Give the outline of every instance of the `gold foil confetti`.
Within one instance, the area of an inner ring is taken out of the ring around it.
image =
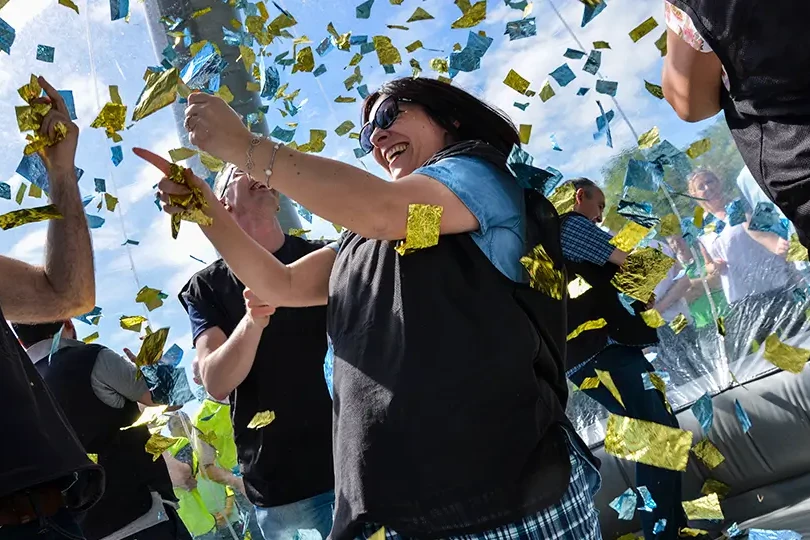
[[[695,226],[699,229],[703,228],[704,217],[705,213],[704,209],[700,206],[696,206],[694,211],[693,220]]]
[[[308,233],[312,231],[304,229],[298,228],[290,228],[287,234],[290,236],[299,237],[303,237],[303,235]]]
[[[351,32],[339,35],[336,30],[331,21],[327,26],[327,32],[334,38],[335,46],[339,49],[348,51],[350,46],[350,42]]]
[[[659,38],[655,42],[655,47],[659,50],[661,57],[666,56],[668,51],[667,46],[667,34],[666,29]]]
[[[530,85],[530,82],[521,76],[515,71],[511,68],[503,82],[508,86],[521,94],[525,95]]]
[[[409,204],[405,240],[399,242],[395,249],[400,255],[405,256],[417,250],[434,246],[439,242],[441,219],[443,212],[443,206],[419,204]]]
[[[128,426],[120,428],[121,431],[136,427],[150,424],[158,426],[165,425],[168,421],[168,417],[163,416],[168,406],[166,405],[160,405],[158,406],[145,407],[142,411],[138,419],[132,424]]]
[[[613,237],[609,242],[610,244],[627,253],[631,252],[645,236],[649,233],[650,229],[642,226],[633,221],[628,221],[615,237]]]
[[[703,439],[692,448],[692,452],[710,469],[713,469],[720,465],[725,459],[715,445],[713,445],[709,439]]]
[[[555,93],[549,81],[545,80],[541,88],[539,96],[543,102],[546,102],[553,97],[554,97]]]
[[[580,390],[585,390],[594,389],[598,387],[600,383],[599,377],[586,377],[583,381],[581,385],[579,386]]]
[[[388,65],[401,64],[402,62],[401,56],[398,50],[393,45],[390,38],[386,36],[373,36],[373,41],[380,65]]]
[[[605,449],[607,453],[620,458],[662,468],[679,471],[684,471],[687,465],[692,438],[691,432],[669,427],[651,422],[611,414],[608,420],[607,431],[605,441]]]
[[[599,319],[587,321],[579,326],[567,335],[567,341],[571,341],[584,332],[605,327],[607,324],[606,320],[602,318]]]
[[[93,333],[83,338],[80,340],[86,344],[90,344],[94,342],[100,338],[98,331]]]
[[[352,97],[337,96],[339,97],[335,98],[334,102],[339,103],[354,103],[356,102],[356,98],[352,96]]]
[[[670,327],[676,335],[683,331],[684,328],[688,325],[688,321],[684,315],[680,313],[671,321],[669,325]]]
[[[658,24],[654,17],[650,17],[635,28],[628,33],[633,42],[637,42],[658,26]]]
[[[781,342],[776,334],[770,334],[765,341],[765,348],[763,357],[780,369],[796,374],[801,373],[810,356],[810,350],[794,347]]]
[[[105,204],[108,211],[114,212],[117,205],[119,201],[116,197],[106,192],[104,195]]]
[[[189,148],[181,147],[173,150],[169,150],[169,155],[172,162],[177,162],[185,160],[192,157],[198,153],[197,151]]]
[[[87,456],[92,462],[98,464],[98,455],[96,454],[92,454],[88,453]]]
[[[16,210],[2,215],[0,215],[0,229],[4,230],[8,230],[25,224],[39,222],[52,219],[60,219],[64,218],[54,205],[48,205],[46,206]]]
[[[301,72],[313,72],[315,65],[313,53],[311,47],[307,46],[298,51],[296,55],[295,62],[293,66],[292,73]]]
[[[214,94],[218,96],[224,100],[225,102],[230,104],[235,98],[233,94],[227,85],[221,85],[219,89]]]
[[[576,193],[576,189],[572,183],[565,183],[554,190],[549,197],[549,201],[553,204],[559,215],[561,215],[573,211],[576,202],[575,197]]]
[[[532,130],[532,125],[528,124],[520,124],[519,129],[519,139],[522,144],[529,144],[531,136]]]
[[[145,286],[140,289],[135,298],[135,302],[144,303],[147,308],[150,312],[157,308],[161,307],[163,304],[163,299],[166,296],[159,290]]]
[[[452,84],[453,82],[454,81],[450,78],[439,75],[437,78],[437,80],[443,83],[448,84]]]
[[[638,142],[638,148],[643,149],[651,148],[656,145],[660,142],[660,137],[659,128],[656,126],[644,133],[639,137]]]
[[[622,407],[626,408],[624,404],[621,396],[618,389],[615,384],[610,373],[606,371],[595,369],[595,373],[602,384],[609,390],[611,394]]]
[[[720,481],[714,479],[708,478],[704,483],[701,490],[701,494],[706,495],[713,493],[717,494],[718,499],[722,499],[726,498],[729,493],[731,489],[728,485]]]
[[[339,125],[335,130],[336,134],[339,136],[343,136],[350,132],[356,125],[350,120],[346,120]]]
[[[563,292],[566,287],[564,273],[555,268],[553,263],[542,244],[539,244],[532,249],[530,253],[520,259],[521,264],[526,268],[530,278],[530,286],[535,289],[540,291],[552,298],[559,300],[563,299]]]
[[[96,119],[92,122],[90,127],[95,128],[105,128],[106,136],[116,142],[121,142],[121,137],[116,132],[125,129],[127,107],[119,103],[108,102],[103,107]]]
[[[127,316],[125,315],[120,318],[120,327],[125,330],[136,332],[140,332],[144,322],[147,322],[147,318],[143,316],[138,315],[134,316]]]
[[[663,216],[659,225],[659,231],[660,235],[665,237],[677,235],[680,236],[682,233],[679,217],[673,213]]]
[[[682,502],[683,508],[688,520],[723,520],[724,516],[721,508],[717,494],[713,493],[699,499]]]
[[[661,393],[663,399],[668,411],[671,413],[672,409],[670,404],[666,396],[666,383],[660,376],[653,372],[649,372],[649,376],[651,384]]]
[[[726,336],[726,331],[725,320],[723,316],[719,316],[716,321],[717,325],[718,333],[722,336]]]
[[[421,65],[419,63],[416,59],[412,58],[409,60],[409,64],[412,68],[412,77],[414,78],[418,78],[422,71]]]
[[[208,13],[213,9],[210,6],[194,11],[191,15],[192,18],[198,18]]]
[[[400,30],[405,30],[405,31],[409,30],[409,27],[402,25],[398,25],[390,24],[386,26],[388,27],[386,28]]]
[[[210,171],[214,172],[218,172],[223,169],[225,164],[224,161],[218,159],[205,152],[201,151],[200,150],[199,155],[201,163]]]
[[[593,48],[596,49],[611,49],[609,42],[600,40],[598,41],[594,41],[593,44]]]
[[[654,248],[647,247],[635,251],[627,256],[624,264],[611,280],[612,284],[620,291],[634,299],[645,303],[649,301],[656,286],[663,280],[675,261]]]
[[[710,150],[711,146],[711,138],[705,138],[692,143],[686,151],[687,156],[692,159],[696,158]]]
[[[240,57],[245,67],[245,69],[249,74],[251,71],[256,59],[256,55],[252,48],[244,45],[239,46],[240,53]]]
[[[327,135],[327,130],[311,129],[310,132],[310,141],[298,147],[298,151],[305,153],[320,153],[325,147],[325,139]]]
[[[170,166],[170,173],[167,177],[172,181],[187,188],[191,191],[185,195],[169,195],[169,204],[175,206],[181,207],[184,211],[171,215],[171,228],[172,238],[176,239],[178,235],[181,219],[204,226],[212,225],[213,220],[203,211],[209,206],[201,190],[190,183],[185,174],[186,169],[176,164],[172,163]]]
[[[284,29],[289,28],[297,24],[296,20],[285,13],[281,13],[272,21],[268,25],[267,31],[271,37],[286,37],[290,32],[283,32]]]
[[[451,29],[468,28],[476,26],[486,18],[486,0],[481,0],[470,6],[469,2],[456,2],[456,4],[462,11],[463,15],[451,24]]]
[[[684,537],[696,537],[708,534],[708,531],[700,529],[686,527],[679,529],[679,536]]]
[[[157,433],[151,435],[145,445],[145,451],[153,456],[153,461],[156,461],[163,453],[180,440],[179,438],[163,436]]]
[[[25,183],[21,183],[17,191],[15,198],[16,204],[21,205],[23,200],[25,196],[26,190],[27,187]]]
[[[29,185],[29,196],[33,198],[41,198],[42,194],[42,189],[37,185],[33,183]]]
[[[48,134],[39,133],[42,121],[53,106],[48,103],[35,103],[34,100],[40,97],[42,90],[35,75],[31,75],[28,84],[24,85],[18,89],[18,93],[29,106],[15,107],[18,125],[21,131],[33,131],[26,136],[27,144],[24,149],[24,154],[29,155],[64,140],[67,134],[67,126],[61,122],[54,124],[55,135],[52,139]]]
[[[133,121],[138,121],[173,103],[177,96],[180,83],[179,73],[176,67],[160,73],[149,72],[145,80],[146,84],[134,108],[132,118]]]
[[[406,21],[406,23],[410,23],[425,20],[435,19],[432,15],[422,8],[421,7],[417,7],[413,14]]]
[[[645,89],[652,95],[658,99],[664,99],[663,90],[661,86],[653,83],[651,83],[645,80]]]
[[[77,5],[71,0],[58,0],[59,4],[67,7],[73,10],[78,14],[79,14],[79,9]]]
[[[267,426],[275,420],[275,415],[274,411],[264,411],[262,412],[257,412],[250,421],[247,425],[247,428],[252,429],[260,429]]]
[[[386,538],[385,527],[382,527],[372,535],[370,536],[368,540],[385,540]]]
[[[789,247],[786,259],[789,262],[808,261],[808,251],[799,241],[797,234],[791,234]]]
[[[448,58],[434,58],[430,60],[430,64],[431,69],[440,73],[448,73],[449,67],[449,62]]]
[[[166,327],[158,330],[144,337],[141,347],[135,362],[138,367],[148,366],[156,363],[162,358],[165,344],[170,329]]]
[[[640,315],[647,326],[654,328],[659,328],[667,324],[661,315],[655,308],[649,310],[641,312]]]
[[[579,297],[586,292],[592,288],[590,284],[581,276],[577,275],[577,277],[569,283],[567,288],[568,290],[569,298],[575,299]]]
[[[412,53],[418,49],[423,48],[423,43],[419,40],[418,40],[414,42],[405,47],[405,48],[408,53]]]

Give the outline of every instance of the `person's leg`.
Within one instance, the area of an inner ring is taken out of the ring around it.
[[[282,506],[265,508],[256,506],[256,513],[257,521],[265,540],[293,540],[298,530],[317,530],[325,540],[329,534],[332,526],[334,499],[334,492],[331,491],[308,499]]]

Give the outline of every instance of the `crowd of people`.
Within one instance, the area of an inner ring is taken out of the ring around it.
[[[50,179],[50,198],[63,217],[49,222],[44,264],[39,268],[0,255],[0,402],[7,408],[1,426],[15,441],[3,445],[0,479],[0,539],[155,539],[259,537],[269,540],[324,538],[600,539],[594,495],[600,488],[599,463],[567,415],[570,381],[609,412],[676,428],[679,422],[663,393],[645,388],[643,374],[671,368],[674,380],[723,322],[727,358],[742,360],[774,331],[787,340],[803,327],[794,291],[805,283],[801,264],[788,261],[789,232],[761,226],[763,214],[779,213],[752,182],[762,185],[807,246],[807,202],[803,164],[805,117],[789,108],[807,98],[807,84],[790,62],[738,44],[763,38],[749,17],[776,18],[732,3],[674,0],[666,3],[669,53],[664,66],[665,95],[681,118],[695,121],[723,110],[747,164],[734,185],[709,170],[696,170],[688,178],[688,193],[703,210],[682,221],[680,233],[641,240],[675,261],[648,299],[620,297],[613,282],[632,264],[632,253],[614,245],[613,234],[601,226],[606,194],[590,179],[577,178],[557,187],[571,194],[570,208],[560,215],[541,192],[520,186],[506,162],[521,137],[508,117],[456,86],[425,78],[392,79],[363,101],[360,144],[389,176],[387,180],[341,162],[295,151],[251,132],[222,98],[197,91],[188,96],[185,123],[192,144],[227,163],[213,186],[143,148],[134,152],[164,173],[157,192],[167,214],[185,216],[191,204],[211,218],[201,229],[223,258],[191,277],[178,295],[190,321],[195,349],[194,377],[208,395],[194,419],[170,406],[167,430],[176,440],[165,452],[146,453],[151,427],[133,424],[143,408],[160,404],[132,361],[102,346],[78,342],[70,319],[94,307],[93,253],[73,165],[79,134],[61,95],[40,77],[49,109],[41,133],[62,139],[41,151]],[[645,539],[676,539],[687,522],[681,503],[681,472],[638,463],[635,481],[657,502],[652,512],[641,512]],[[335,243],[286,235],[276,217],[281,192],[346,230]],[[256,414],[272,410],[276,419],[260,430],[248,427]],[[587,291],[569,297],[566,287],[575,280],[587,281]],[[667,324],[656,330],[645,317],[653,308]],[[613,386],[585,384],[609,374]],[[801,25],[800,16],[779,21]]]

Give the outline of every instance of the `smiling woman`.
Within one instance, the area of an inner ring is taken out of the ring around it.
[[[213,225],[202,228],[240,279],[267,305],[294,307],[327,303],[327,324],[334,377],[335,522],[331,537],[337,540],[371,536],[384,525],[388,536],[463,537],[530,535],[553,531],[558,537],[600,538],[592,494],[599,481],[593,458],[576,435],[564,413],[568,392],[563,369],[563,303],[528,287],[526,272],[519,261],[548,221],[537,220],[546,207],[533,204],[506,168],[506,156],[520,139],[508,118],[459,88],[436,81],[410,78],[390,82],[364,102],[361,142],[395,181],[389,182],[344,163],[294,151],[251,135],[224,101],[212,95],[191,94],[186,112],[192,143],[250,173],[254,163],[272,165],[265,172],[274,187],[325,218],[348,227],[340,241],[286,266],[246,237],[201,179],[191,179],[207,198]],[[416,224],[413,205],[441,206],[438,244],[402,256],[395,247]],[[188,191],[165,178],[159,185],[162,201]],[[140,149],[136,153],[168,173],[168,161]],[[552,257],[561,250],[556,239],[543,244]],[[553,230],[539,236],[558,239]],[[181,210],[167,205],[167,213]]]

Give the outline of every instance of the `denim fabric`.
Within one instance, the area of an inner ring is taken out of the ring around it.
[[[299,535],[298,531],[317,530],[323,539],[327,538],[331,530],[333,519],[333,512],[335,496],[333,490],[311,498],[286,505],[266,508],[262,507],[256,507],[256,518],[265,540],[295,540]]]
[[[571,376],[571,381],[580,386],[585,378],[595,376],[595,368],[609,373],[624,403],[624,408],[603,385],[583,391],[614,414],[653,422],[675,428],[680,427],[674,413],[667,409],[663,398],[657,390],[645,390],[642,377],[643,372],[652,372],[655,368],[648,362],[640,348],[620,345],[611,345]],[[681,503],[682,498],[681,487],[683,473],[637,463],[636,470],[636,486],[646,486],[657,506],[653,512],[639,512],[646,540],[668,540],[678,538],[678,530],[686,525],[686,519]],[[663,518],[667,520],[666,530],[656,535],[652,533],[656,522]]]

